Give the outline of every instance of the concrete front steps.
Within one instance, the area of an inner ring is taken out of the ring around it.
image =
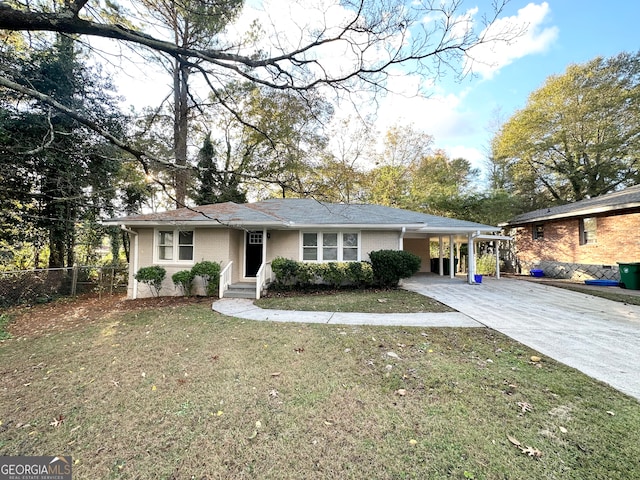
[[[252,282],[238,282],[240,283],[231,284],[227,290],[223,294],[223,298],[236,298],[255,299],[256,284]]]

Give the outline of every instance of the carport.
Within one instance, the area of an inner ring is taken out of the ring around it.
[[[499,234],[501,228],[486,226],[481,230],[477,229],[478,225],[468,222],[476,228],[461,226],[459,220],[450,219],[452,224],[440,226],[429,225],[422,227],[407,230],[403,232],[401,249],[405,249],[403,239],[424,239],[426,243],[426,250],[431,260],[430,251],[430,244],[433,240],[438,242],[438,268],[436,272],[431,272],[443,276],[447,270],[451,279],[455,278],[456,270],[455,258],[459,258],[462,245],[467,245],[467,253],[466,263],[467,281],[470,285],[475,283],[477,245],[484,242],[492,244],[493,252],[496,257],[496,278],[500,278],[500,253],[501,243],[511,241],[512,237]],[[445,256],[445,243],[448,243],[448,260]],[[418,254],[425,260],[424,252],[413,252]],[[448,266],[444,263],[448,261]]]

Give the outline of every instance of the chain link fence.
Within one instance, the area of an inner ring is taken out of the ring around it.
[[[94,292],[98,295],[120,293],[126,291],[128,276],[128,266],[75,266],[74,267],[0,272],[0,306],[5,308],[14,305],[23,304],[44,303],[61,296],[73,296],[77,294]]]

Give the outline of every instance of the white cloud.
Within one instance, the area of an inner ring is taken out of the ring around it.
[[[478,168],[482,168],[484,162],[486,158],[485,154],[476,148],[459,145],[456,145],[451,147],[446,147],[445,150],[451,158],[463,158],[467,160],[471,163],[473,167]]]
[[[476,130],[474,115],[463,108],[463,102],[467,92],[463,91],[457,94],[448,93],[433,85],[432,80],[428,80],[428,88],[433,92],[430,97],[418,96],[414,93],[427,82],[417,75],[406,75],[402,77],[392,77],[389,84],[390,90],[397,93],[389,95],[383,99],[377,112],[377,126],[380,131],[384,131],[394,124],[412,124],[418,129],[433,136],[436,148],[440,141],[464,137]]]
[[[540,4],[530,3],[517,11],[517,15],[501,18],[497,20],[482,33],[489,37],[504,37],[504,32],[522,31],[521,35],[510,41],[496,41],[478,45],[469,51],[470,59],[465,66],[465,70],[480,74],[483,78],[490,78],[502,68],[510,64],[514,61],[525,56],[546,51],[557,38],[559,30],[556,26],[544,27],[545,21],[551,10],[547,1]]]

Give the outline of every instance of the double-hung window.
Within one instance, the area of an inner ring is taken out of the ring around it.
[[[156,233],[156,254],[158,262],[192,262],[194,257],[194,232],[189,230],[158,230]]]
[[[580,219],[579,225],[580,235],[580,245],[594,244],[597,243],[597,219],[593,217],[586,218]]]
[[[535,224],[533,227],[533,238],[534,240],[543,239],[544,237],[544,224]]]
[[[302,235],[302,261],[328,262],[333,261],[357,261],[359,258],[359,235],[355,232],[304,232]]]

